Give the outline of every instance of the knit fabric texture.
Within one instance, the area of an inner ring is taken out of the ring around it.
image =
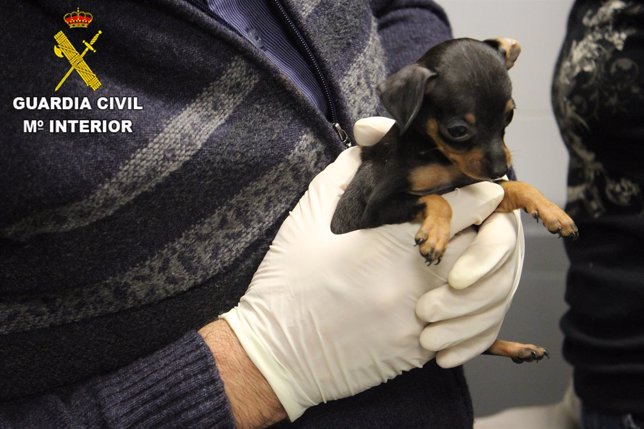
[[[212,354],[196,332],[190,332],[173,344],[107,376],[98,377],[68,392],[64,389],[54,394],[43,395],[29,401],[15,401],[0,407],[0,428],[58,428],[77,427],[142,428],[185,427],[234,428],[234,423],[222,384],[218,377],[216,368],[212,363]]]

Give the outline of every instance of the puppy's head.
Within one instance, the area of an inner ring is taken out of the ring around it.
[[[514,106],[511,94],[511,84],[507,70],[513,65],[520,52],[520,45],[512,39],[495,39],[482,42],[470,39],[453,39],[440,44],[431,49],[416,63],[406,66],[386,80],[378,89],[382,103],[398,123],[401,134],[412,131],[427,135],[440,151],[466,175],[479,180],[488,180],[503,176],[511,163],[510,154],[503,140],[505,129],[512,119]]]

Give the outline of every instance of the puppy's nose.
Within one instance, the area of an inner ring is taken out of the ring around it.
[[[488,174],[491,179],[496,179],[501,177],[508,173],[508,162],[506,158],[506,154],[503,148],[503,143],[491,145],[488,152],[486,154],[486,158],[487,162],[486,169]]]
[[[507,174],[508,170],[508,166],[504,163],[500,163],[496,162],[498,163],[494,163],[490,171],[490,178],[495,179],[502,177]]]

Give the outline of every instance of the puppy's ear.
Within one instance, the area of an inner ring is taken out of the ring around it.
[[[378,86],[378,91],[380,99],[385,107],[397,122],[399,126],[401,135],[408,128],[412,121],[419,111],[424,97],[427,80],[436,74],[428,69],[417,64],[412,64],[404,67]]]
[[[505,59],[505,64],[507,69],[510,69],[514,64],[516,60],[521,52],[521,47],[518,41],[510,38],[496,38],[494,39],[488,39],[483,42],[487,44],[498,50]]]

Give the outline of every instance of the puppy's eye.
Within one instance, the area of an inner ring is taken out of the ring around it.
[[[448,128],[448,132],[451,137],[455,139],[460,139],[465,137],[468,133],[468,129],[466,126],[460,125],[456,125]]]
[[[512,121],[514,114],[514,108],[506,113],[506,127]]]
[[[466,121],[459,119],[454,119],[449,121],[442,131],[450,139],[458,142],[468,140],[471,136],[471,131],[470,127]]]

